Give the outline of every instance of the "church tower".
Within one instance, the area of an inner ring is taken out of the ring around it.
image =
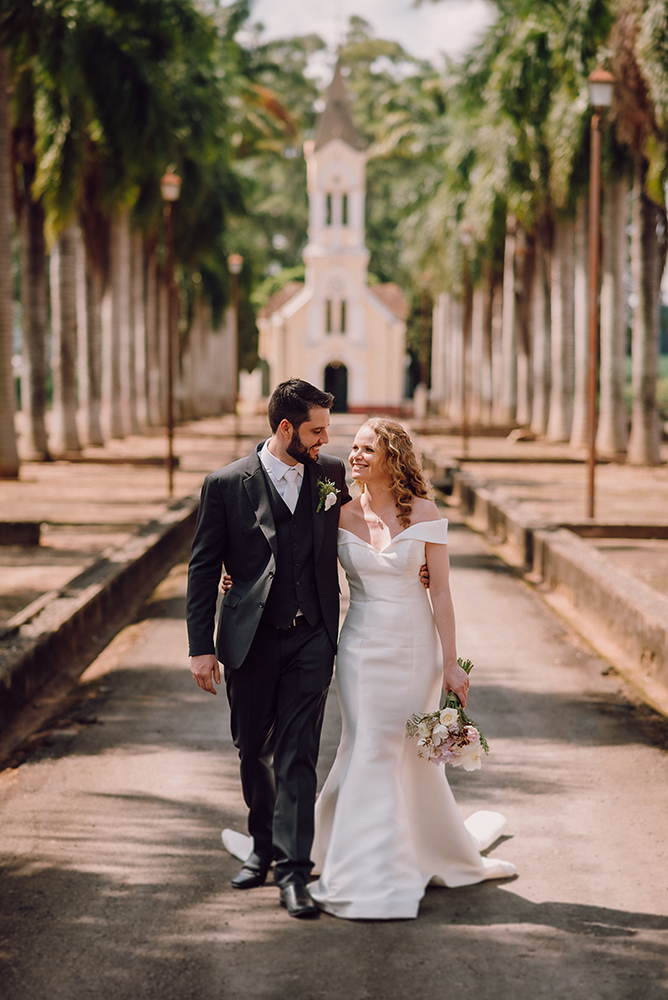
[[[325,108],[317,122],[315,137],[304,143],[309,204],[308,243],[304,250],[305,284],[291,283],[274,296],[259,314],[260,355],[269,365],[271,388],[290,375],[297,375],[335,394],[334,410],[400,412],[404,388],[406,299],[395,284],[367,286],[369,252],[365,245],[365,142],[355,127],[340,65],[336,66]]]

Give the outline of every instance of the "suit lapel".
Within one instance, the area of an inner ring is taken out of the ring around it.
[[[265,537],[276,560],[278,554],[275,524],[271,507],[268,490],[258,452],[254,452],[250,457],[243,483],[254,510],[257,522]]]
[[[318,489],[317,483],[323,472],[322,467],[317,463],[304,466],[308,471],[310,484],[311,496],[311,503],[313,522],[314,560],[317,562],[323,538],[324,526],[324,512],[316,513],[319,501]]]

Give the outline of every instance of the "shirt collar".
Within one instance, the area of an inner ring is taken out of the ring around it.
[[[277,481],[284,477],[285,473],[288,469],[295,468],[299,478],[303,477],[304,468],[303,464],[298,463],[294,466],[290,466],[279,459],[271,453],[268,447],[268,439],[264,444],[260,452],[260,459],[263,465],[272,478]]]

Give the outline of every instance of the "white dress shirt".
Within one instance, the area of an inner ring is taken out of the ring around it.
[[[266,440],[260,453],[260,460],[277,491],[293,514],[296,507],[304,475],[304,465],[299,463],[293,466],[288,465],[273,455],[268,448],[268,442]],[[295,491],[289,481],[292,474],[286,479],[285,473],[291,470],[296,470]]]

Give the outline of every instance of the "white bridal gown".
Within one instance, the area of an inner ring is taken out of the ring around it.
[[[495,840],[506,822],[499,813],[480,813],[465,827],[442,767],[418,757],[415,740],[405,738],[405,723],[411,714],[437,710],[442,680],[442,657],[428,597],[418,577],[425,556],[425,542],[447,544],[447,520],[412,524],[380,551],[345,529],[339,529],[338,554],[350,585],[350,606],[341,633],[337,657],[336,680],[344,727],[336,759],[316,804],[316,833],[313,855],[319,879],[308,887],[319,908],[336,916],[355,919],[415,918],[428,882],[455,887],[515,874],[513,864],[481,857],[479,850]]]

